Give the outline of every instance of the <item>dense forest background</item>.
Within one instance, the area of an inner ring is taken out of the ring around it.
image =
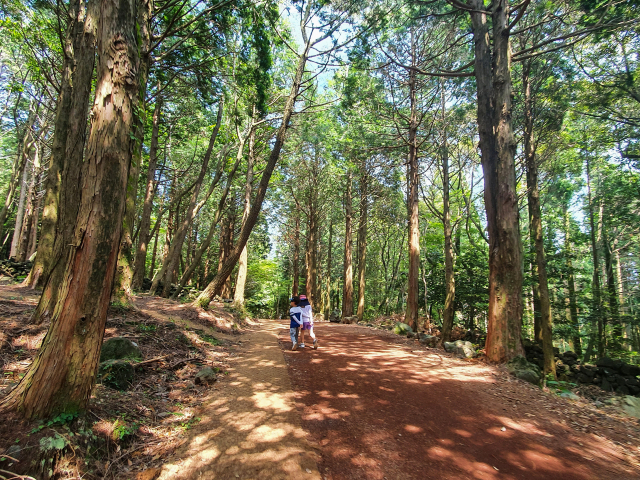
[[[31,260],[25,284],[45,290],[35,315],[56,316],[70,271],[89,271],[90,295],[128,306],[132,294],[145,291],[206,306],[216,295],[260,318],[286,315],[290,295],[306,292],[324,318],[358,316],[360,320],[400,314],[414,329],[436,331],[447,341],[454,327],[486,333],[501,314],[510,338],[526,338],[550,345],[575,352],[586,360],[607,355],[637,363],[640,349],[640,40],[636,1],[525,1],[517,4],[504,1],[296,1],[192,0],[122,1],[119,14],[97,0],[62,2],[13,0],[3,3],[0,12],[0,173],[3,203],[0,213],[0,252],[5,270]],[[100,234],[117,235],[118,259],[103,243],[81,261],[66,250],[77,247],[95,217]],[[501,361],[522,349],[518,341],[494,358]],[[90,201],[107,194],[99,210]]]

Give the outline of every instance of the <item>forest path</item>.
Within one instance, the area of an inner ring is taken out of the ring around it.
[[[174,454],[176,459],[164,465],[158,478],[165,480],[208,479],[289,479],[320,480],[316,462],[319,456],[305,438],[301,425],[285,363],[277,341],[278,324],[267,320],[241,336],[242,346],[234,351],[237,357],[224,380],[216,384],[214,392],[199,414],[201,421],[189,431],[188,441]]]
[[[376,480],[437,479],[640,479],[637,444],[624,448],[638,427],[632,419],[614,428],[617,438],[608,427],[592,433],[579,431],[572,426],[572,414],[589,414],[576,403],[543,392],[534,386],[516,380],[500,369],[480,362],[458,359],[392,334],[354,325],[316,324],[319,350],[307,348],[292,352],[287,325],[281,323],[280,344],[287,362],[304,428],[321,451],[320,473],[329,480],[358,479]]]

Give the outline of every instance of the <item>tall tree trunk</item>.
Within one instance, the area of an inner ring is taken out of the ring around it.
[[[564,243],[566,262],[566,266],[568,274],[567,280],[569,301],[569,319],[574,331],[572,338],[575,353],[582,358],[582,349],[581,338],[579,334],[578,312],[576,294],[574,269],[572,264],[573,252],[570,235],[570,214],[568,209],[568,205],[564,202]]]
[[[184,272],[184,263],[190,263],[190,256],[191,256],[194,243],[194,237],[197,238],[199,223],[198,225],[198,221],[194,221],[193,224],[189,230],[187,238],[187,243],[186,247],[185,252],[186,257],[181,267],[182,272]]]
[[[299,274],[300,276],[299,267],[300,243],[300,215],[298,209],[294,214],[295,219],[294,236],[294,241],[293,264],[292,268],[293,270],[292,295],[296,297],[299,293]]]
[[[308,271],[307,294],[316,312],[322,311],[321,298],[321,286],[319,268],[320,257],[319,244],[320,240],[319,229],[320,220],[319,201],[319,182],[320,172],[318,171],[319,165],[319,150],[316,144],[313,146],[314,154],[311,171],[309,199],[309,224],[310,242]]]
[[[623,338],[627,340],[623,344],[623,348],[633,349],[631,341],[632,337],[632,327],[626,318],[629,314],[627,306],[625,303],[624,284],[622,270],[623,271],[620,254],[620,248],[617,247],[617,241],[614,244],[614,250],[616,269],[616,289],[620,310],[620,318],[621,328],[623,331]]]
[[[41,146],[40,142],[48,129],[47,125],[43,124],[38,134],[33,142],[33,159],[31,169],[31,178],[26,189],[27,200],[19,236],[18,249],[15,256],[20,261],[25,261],[30,258],[36,249],[38,220],[39,220],[40,198],[38,194],[38,187],[42,171],[42,167],[40,158]],[[27,286],[26,281],[23,285]]]
[[[92,113],[92,125],[88,145],[81,199],[72,243],[65,258],[56,267],[64,270],[61,281],[52,286],[49,279],[46,287],[58,290],[50,326],[38,354],[20,383],[3,401],[0,408],[20,411],[26,418],[47,417],[62,413],[76,413],[85,410],[94,384],[117,261],[120,236],[125,205],[127,180],[134,144],[130,137],[134,129],[138,98],[138,47],[136,41],[135,2],[124,0],[118,3],[103,1],[101,7],[98,40],[99,59],[95,101]]]
[[[455,295],[454,256],[452,236],[450,205],[450,183],[449,164],[446,119],[446,107],[444,89],[441,83],[441,104],[443,128],[442,161],[443,202],[442,213],[444,237],[445,271],[445,301],[443,313],[443,325],[440,340],[442,342],[450,342],[455,313]]]
[[[213,294],[226,280],[232,272],[248,239],[250,234],[258,219],[271,176],[279,158],[293,112],[295,103],[301,84],[308,53],[309,45],[299,57],[293,84],[283,112],[282,122],[277,132],[274,143],[265,168],[246,222],[241,229],[237,243],[223,267],[195,301],[194,306],[207,306],[211,301]]]
[[[309,235],[307,243],[307,266],[306,294],[309,300],[315,308],[317,300],[317,259],[318,237],[318,221],[317,202],[314,198],[315,189],[310,193],[309,212],[309,226],[308,224]]]
[[[31,229],[33,221],[34,211],[36,199],[34,193],[35,183],[35,179],[32,177],[29,182],[29,185],[27,189],[27,200],[24,212],[24,218],[22,223],[22,227],[20,232],[18,253],[16,257],[18,261],[25,262],[28,258],[28,248],[31,235]]]
[[[325,304],[325,310],[324,312],[325,320],[329,319],[331,315],[331,281],[332,259],[333,237],[333,218],[330,219],[329,229],[328,248],[327,263],[326,286],[326,296],[327,300]]]
[[[145,115],[139,115],[136,119],[136,124],[134,132],[136,143],[129,173],[126,204],[121,242],[113,294],[115,300],[124,305],[133,306],[132,287],[134,268],[133,240],[134,224],[136,216],[136,208],[138,185],[143,154],[142,149],[144,143],[145,125]],[[140,61],[140,66],[138,74],[141,104],[140,111],[146,113],[147,82],[152,61],[151,55],[153,0],[141,0],[137,8],[137,21],[141,54]]]
[[[316,303],[314,307],[317,313],[324,312],[326,303],[324,292],[324,272],[322,268],[323,262],[323,246],[321,234],[317,232],[317,240],[316,267],[317,277],[316,275],[315,292]],[[321,221],[319,217],[318,225],[321,225]]]
[[[33,147],[35,137],[33,134],[33,128],[36,121],[36,117],[38,108],[37,102],[33,100],[30,105],[28,118],[24,128],[24,132],[18,146],[15,162],[13,163],[7,191],[5,193],[5,200],[0,211],[0,239],[2,236],[5,222],[14,199],[14,196],[21,182],[26,183],[25,175],[27,171],[27,163],[31,148]],[[22,193],[25,189],[23,184],[21,191],[21,198],[23,198]],[[12,241],[12,254],[13,253],[13,239]],[[22,220],[20,220],[20,229],[22,224]],[[16,229],[18,226],[16,221],[16,223]]]
[[[249,214],[251,203],[251,197],[253,177],[254,152],[255,144],[255,128],[251,128],[249,136],[249,152],[247,162],[247,170],[245,186],[245,194],[242,221],[243,226]],[[239,265],[234,296],[234,304],[238,306],[244,305],[245,299],[244,298],[248,264],[248,255],[247,246],[245,245],[240,256]]]
[[[420,262],[420,270],[423,288],[423,299],[425,307],[425,317],[427,317],[428,301],[428,289],[426,269],[425,262]],[[426,320],[431,320],[427,318]]]
[[[608,239],[607,230],[607,225],[603,226],[603,235],[602,239],[607,281],[608,302],[608,316],[609,320],[612,325],[611,346],[614,350],[621,350],[622,326],[620,319],[620,315],[616,288],[614,276],[614,270],[611,252],[611,247]]]
[[[216,175],[208,192],[205,199],[198,203],[198,198],[203,181],[206,173],[221,124],[223,111],[223,99],[221,99],[219,105],[216,124],[212,132],[207,150],[203,159],[200,171],[195,183],[185,217],[179,225],[175,234],[171,242],[167,256],[160,271],[154,278],[150,291],[151,295],[155,294],[161,279],[164,283],[163,288],[163,296],[168,297],[174,270],[178,264],[181,253],[183,243],[191,223],[219,180],[221,173],[221,166],[224,159],[220,159],[221,164],[218,168]]]
[[[180,195],[176,195],[177,185],[177,177],[174,173],[171,183],[171,188],[169,196],[170,205],[169,208],[169,215],[167,221],[167,226],[165,232],[165,237],[162,252],[162,257],[161,264],[165,265],[168,255],[172,237],[175,229],[174,227],[176,223],[177,213],[181,199]],[[160,278],[160,270],[152,276],[152,283],[158,278]]]
[[[236,213],[235,206],[236,198],[233,198],[227,211],[224,225],[220,233],[219,246],[218,273],[223,268],[225,261],[228,257],[233,246],[233,241],[235,225],[235,217]],[[219,289],[215,294],[223,298],[229,298],[231,291],[229,277],[221,285]]]
[[[584,361],[588,362],[592,354],[594,347],[597,347],[598,356],[602,358],[605,353],[604,330],[604,321],[602,309],[600,280],[599,269],[599,258],[597,246],[595,221],[593,207],[591,188],[591,167],[589,157],[587,153],[586,160],[587,186],[589,219],[590,225],[590,235],[592,250],[593,266],[592,289],[591,324],[591,330],[589,342]]]
[[[532,300],[534,324],[534,341],[541,346],[543,345],[543,318],[545,314],[542,310],[540,287],[540,277],[538,269],[537,249],[536,245],[537,239],[534,222],[536,203],[538,203],[538,215],[540,214],[539,209],[539,198],[532,199],[532,186],[533,178],[530,173],[531,169],[529,163],[533,162],[536,169],[536,194],[539,196],[537,192],[537,167],[535,164],[535,146],[533,134],[533,119],[530,78],[531,61],[527,61],[523,66],[523,88],[525,99],[524,113],[525,117],[524,121],[525,125],[524,137],[525,151],[525,161],[527,168],[527,185],[529,224],[529,235],[531,256],[529,254],[531,269],[532,287],[533,299]],[[536,259],[531,257],[536,255]]]
[[[368,174],[366,170],[366,164],[363,162],[360,180],[360,214],[358,234],[358,272],[359,276],[358,289],[358,298],[357,315],[359,320],[363,320],[365,307],[366,257],[367,242],[368,200],[368,189],[367,191]]]
[[[154,237],[154,245],[152,253],[151,268],[150,267],[151,276],[153,276],[155,269],[157,254],[157,249],[159,237],[159,229],[155,229],[155,234],[154,236],[153,231],[151,236]]]
[[[303,271],[304,269],[305,275],[305,288],[303,292],[300,293],[305,294],[306,294],[307,290],[307,285],[309,281],[309,276],[308,278],[309,272],[308,266],[309,264],[309,253],[310,255],[309,246],[309,241],[307,237],[305,244],[305,261]],[[307,236],[308,234],[308,228],[307,230]]]
[[[209,277],[209,272],[211,263],[210,254],[210,249],[206,249],[206,259],[203,267],[200,272],[200,274],[197,285],[197,288],[200,289],[207,281]]]
[[[344,278],[343,289],[342,312],[342,317],[353,316],[353,277],[352,254],[352,181],[351,172],[348,170],[347,175],[345,197],[345,228],[344,251]]]
[[[618,300],[620,307],[621,311],[621,315],[625,315],[625,305],[624,286],[622,272],[622,265],[620,255],[620,250],[616,247],[614,251],[615,256],[616,270],[616,280]]]
[[[531,277],[533,281],[531,290],[532,296],[531,303],[527,302],[528,306],[527,310],[531,312],[534,320],[533,333],[534,341],[541,346],[543,342],[542,327],[541,316],[542,318],[539,286],[538,279],[539,279],[537,263],[535,258],[531,258],[535,255],[535,235],[530,232],[530,242],[531,254],[529,255],[531,272]],[[531,220],[531,215],[528,216]]]
[[[220,232],[218,244],[218,264],[217,271],[220,272],[224,264],[226,251],[226,244],[228,235],[228,231],[230,224],[230,219],[228,213],[224,219]],[[224,286],[224,282],[220,287],[214,294],[216,296],[221,296]]]
[[[25,284],[32,287],[43,287],[50,272],[50,264],[52,260],[59,206],[59,196],[65,161],[65,153],[69,131],[72,96],[79,93],[74,87],[78,71],[75,57],[83,52],[85,27],[89,26],[93,29],[98,18],[92,18],[85,24],[85,16],[87,12],[94,13],[85,8],[85,0],[70,0],[68,10],[68,22],[65,40],[62,51],[63,55],[60,86],[57,99],[53,138],[49,166],[45,183],[45,192],[40,243],[38,249],[39,253],[27,278]],[[90,65],[93,71],[93,60]],[[84,135],[81,139],[84,146]],[[79,68],[86,66],[85,62]],[[0,223],[0,233],[3,224]],[[92,4],[98,4],[95,0]]]
[[[31,197],[31,189],[29,183],[29,169],[26,161],[22,173],[22,178],[20,184],[20,193],[18,202],[18,206],[16,214],[16,218],[10,251],[9,258],[14,258],[21,262],[20,248],[21,246],[21,237],[23,233],[23,226],[25,214],[27,196]]]
[[[416,90],[416,71],[411,68],[409,80],[410,110],[410,116],[408,136],[409,149],[408,156],[408,194],[407,198],[408,220],[408,237],[409,261],[407,285],[407,297],[405,321],[413,330],[417,332],[418,319],[419,271],[419,257],[420,253],[419,238],[419,199],[418,195],[419,181],[417,135],[418,124]],[[411,35],[412,62],[415,66],[415,43],[412,30]]]
[[[235,231],[236,217],[236,198],[233,198],[228,213],[228,227],[226,231],[226,235],[222,242],[223,254],[221,257],[224,259],[229,258],[233,245]],[[231,278],[230,274],[222,285],[220,293],[220,297],[227,299],[231,298],[231,293],[232,289],[231,284]],[[219,267],[222,268],[224,260]]]
[[[524,141],[528,202],[528,208],[530,219],[530,234],[533,240],[536,257],[537,279],[540,304],[540,327],[542,334],[542,345],[544,357],[544,373],[556,377],[555,361],[552,338],[552,324],[551,305],[549,295],[542,225],[537,164],[535,152],[534,131],[534,124],[528,63],[523,70],[524,110]]]
[[[62,80],[54,124],[54,134],[51,158],[46,180],[41,232],[37,255],[31,271],[25,283],[32,287],[43,288],[56,264],[65,256],[73,237],[78,208],[81,187],[80,183],[87,130],[87,120],[96,52],[96,32],[99,15],[100,0],[72,0],[70,11],[72,18],[65,46]],[[36,317],[48,309],[47,303],[42,304],[36,312]]]
[[[33,191],[33,197],[34,207],[33,214],[31,217],[31,226],[26,255],[26,259],[30,259],[36,251],[37,247],[38,227],[41,205],[42,196],[38,193],[38,189],[37,187],[40,182],[42,175],[42,166],[39,166],[35,183],[35,187]]]
[[[71,119],[68,128],[57,199],[57,219],[53,249],[46,263],[48,269],[43,271],[37,284],[44,283],[43,292],[37,307],[32,316],[34,322],[39,322],[52,315],[58,302],[57,295],[59,291],[57,285],[64,281],[65,269],[65,259],[73,252],[76,222],[79,212],[83,174],[87,161],[83,161],[88,107],[95,61],[95,47],[99,18],[99,11],[102,7],[99,0],[89,0],[86,6],[82,40],[78,55],[73,55],[77,64],[74,73],[70,113]],[[79,64],[82,58],[88,63],[81,68]]]
[[[24,217],[20,234],[19,247],[17,254],[18,261],[25,261],[30,257],[29,248],[32,241],[34,232],[33,229],[35,217],[35,230],[37,231],[38,208],[37,191],[37,185],[40,172],[39,148],[36,142],[34,146],[34,151],[33,164],[31,170],[31,177],[27,191],[27,202],[24,211]]]
[[[481,153],[485,185],[484,194],[489,240],[489,298],[487,338],[485,348],[488,359],[495,362],[503,362],[524,353],[521,339],[522,299],[521,241],[520,237],[514,156],[515,148],[511,123],[511,102],[512,86],[510,74],[510,49],[508,25],[508,5],[506,0],[498,0],[491,5],[494,49],[492,56],[488,23],[483,0],[470,0],[474,10],[471,14],[475,44],[475,71],[477,91],[479,142]]]
[[[158,94],[154,108],[152,134],[150,146],[149,161],[142,212],[140,222],[139,239],[135,258],[133,279],[132,282],[132,289],[137,290],[141,289],[145,274],[146,258],[148,244],[151,238],[150,234],[151,216],[156,188],[155,176],[158,160],[158,145],[160,121],[162,106],[162,96]],[[160,86],[158,83],[158,90]]]
[[[442,160],[443,176],[443,215],[445,262],[445,301],[443,313],[443,326],[441,334],[441,342],[450,342],[455,312],[455,293],[456,287],[454,273],[454,258],[451,221],[449,193],[449,178],[448,155],[445,153]]]

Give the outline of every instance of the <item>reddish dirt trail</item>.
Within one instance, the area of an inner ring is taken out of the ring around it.
[[[304,429],[321,451],[322,459],[318,466],[324,478],[333,480],[352,479],[382,480],[405,479],[640,479],[637,457],[629,455],[609,440],[590,433],[579,432],[566,425],[566,418],[552,412],[544,402],[549,395],[529,385],[513,385],[523,390],[518,399],[501,397],[499,385],[510,380],[502,371],[485,364],[460,360],[404,342],[399,337],[381,334],[363,327],[322,324],[315,326],[321,348],[292,352],[287,328],[281,331],[279,338],[288,367]],[[552,397],[552,405],[571,404],[565,400]]]

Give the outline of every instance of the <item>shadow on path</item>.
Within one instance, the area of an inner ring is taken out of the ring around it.
[[[381,480],[404,479],[640,479],[640,469],[625,458],[610,441],[594,435],[575,431],[563,424],[561,418],[547,409],[539,394],[517,399],[517,408],[498,393],[494,368],[480,363],[466,362],[441,355],[434,350],[416,350],[393,339],[350,326],[321,324],[316,327],[320,348],[292,352],[287,330],[282,323],[279,337],[305,428],[321,450],[320,472],[333,480],[354,479]]]

